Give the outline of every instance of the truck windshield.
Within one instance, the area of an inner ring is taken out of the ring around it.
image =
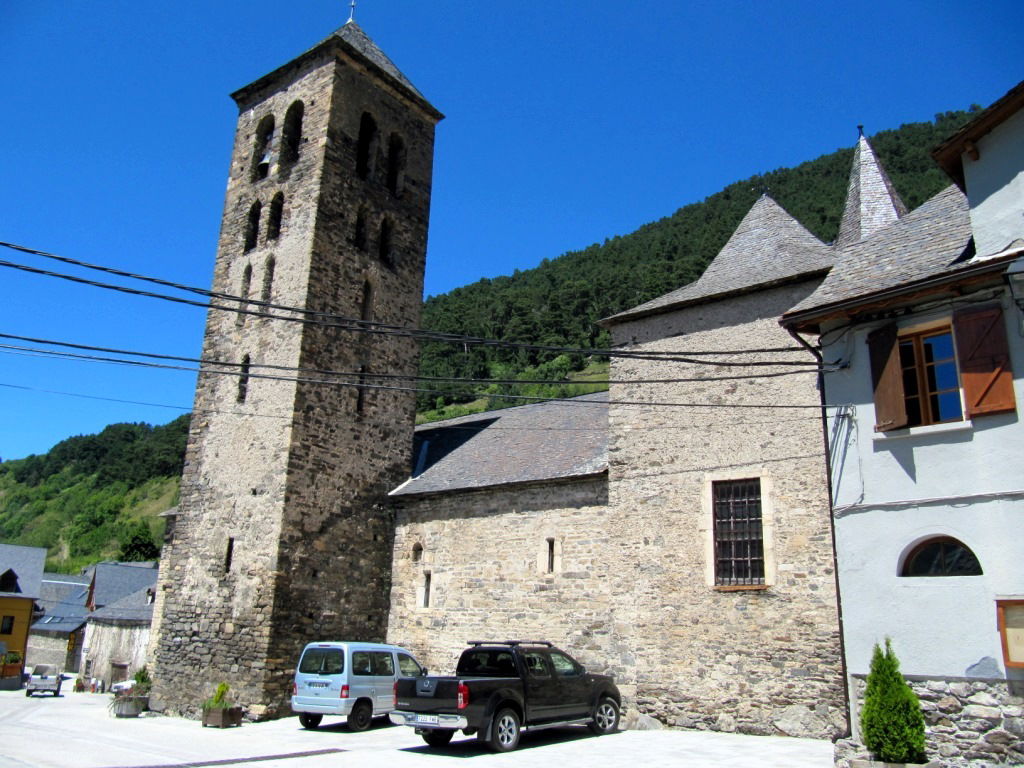
[[[517,677],[518,675],[512,653],[506,649],[477,649],[464,651],[457,666],[456,675],[462,677]]]
[[[299,673],[310,674],[341,674],[344,670],[344,654],[342,649],[332,648],[308,648],[302,657],[299,668]]]

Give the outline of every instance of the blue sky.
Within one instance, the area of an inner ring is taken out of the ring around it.
[[[507,4],[479,0],[360,0],[356,20],[447,118],[438,128],[426,292],[433,295],[487,276],[501,275],[634,229],[753,174],[801,162],[854,143],[859,122],[871,133],[998,98],[1024,76],[1024,52],[1019,43],[1024,7],[1018,0],[994,0],[977,13],[954,1],[827,2],[527,0]],[[8,0],[0,3],[0,71],[4,71],[0,240],[202,287],[209,287],[237,112],[228,94],[282,64],[328,35],[348,18],[347,2],[339,0],[175,0]],[[62,439],[120,421],[166,422],[191,405],[195,374],[41,358],[0,349],[0,457],[8,459],[45,451]],[[204,311],[0,269],[0,333],[189,356],[200,354]],[[0,259],[53,269],[51,262],[0,248]]]

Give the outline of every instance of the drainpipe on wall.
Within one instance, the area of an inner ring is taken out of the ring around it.
[[[851,705],[850,684],[846,660],[844,622],[837,555],[833,492],[832,461],[828,429],[827,406],[825,392],[825,383],[822,353],[803,338],[791,327],[786,326],[786,330],[796,341],[813,355],[818,363],[818,387],[821,404],[822,435],[826,464],[826,474],[829,509],[829,525],[832,543],[832,556],[837,605],[837,613],[839,633],[841,671],[843,683],[844,702],[847,714],[846,732],[839,738],[850,738],[852,730],[854,713]]]

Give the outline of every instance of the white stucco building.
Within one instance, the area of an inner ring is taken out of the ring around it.
[[[1022,83],[937,149],[934,156],[957,183],[871,237],[842,250],[832,271],[816,292],[785,314],[783,324],[803,335],[818,335],[822,349],[835,535],[847,666],[856,705],[857,679],[868,671],[873,645],[891,637],[904,674],[915,681],[930,727],[930,748],[955,759],[1006,758],[1012,750],[986,734],[1020,730],[1019,704],[1024,678],[1024,650],[1019,645],[1024,627],[1024,430],[1017,407],[1024,399],[1024,337],[1021,310],[1009,289],[1006,273],[1024,249],[1024,90]]]

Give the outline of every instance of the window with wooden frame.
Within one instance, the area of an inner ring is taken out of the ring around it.
[[[876,329],[868,337],[877,431],[882,432],[911,427],[953,422],[982,415],[1014,411],[1015,401],[1005,326],[1001,306],[956,311],[951,325],[932,327],[925,330],[900,333],[895,323]]]
[[[713,529],[716,586],[756,586],[765,584],[764,550],[761,503],[761,486],[759,478],[738,480],[716,481],[712,483]]]
[[[997,614],[998,626],[1001,639],[1005,663],[1007,667],[1024,668],[1024,600],[997,600]]]

